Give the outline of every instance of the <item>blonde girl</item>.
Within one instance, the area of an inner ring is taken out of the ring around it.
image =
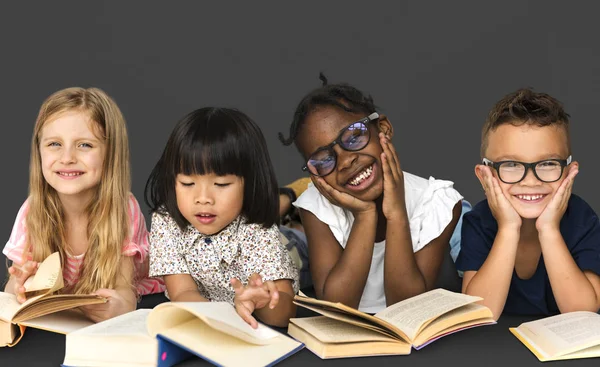
[[[116,103],[100,89],[67,88],[53,94],[45,100],[40,109],[32,137],[30,166],[29,195],[19,211],[10,238],[2,252],[14,263],[9,269],[10,278],[5,290],[15,294],[19,302],[25,302],[23,283],[36,271],[38,264],[53,252],[60,252],[65,286],[61,292],[79,294],[94,293],[107,298],[108,303],[84,307],[82,311],[93,321],[101,321],[136,309],[137,296],[163,291],[164,286],[160,280],[148,278],[148,235],[143,215],[137,201],[130,191],[129,147],[125,121]]]

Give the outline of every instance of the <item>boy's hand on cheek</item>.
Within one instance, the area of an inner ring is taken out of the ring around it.
[[[384,193],[382,209],[387,220],[403,219],[407,218],[405,203],[404,180],[402,171],[400,167],[399,159],[393,145],[383,133],[379,133],[380,142],[383,149],[381,157],[383,176],[383,191]]]
[[[324,196],[333,204],[346,209],[352,212],[356,217],[356,214],[372,211],[375,211],[376,207],[374,202],[363,201],[349,194],[337,190],[331,186],[321,177],[315,177],[313,181],[320,193]]]
[[[483,186],[491,212],[498,223],[498,228],[511,226],[520,228],[522,222],[521,218],[504,194],[497,180],[493,175],[490,168],[486,166],[479,166],[479,169],[483,177]]]
[[[578,167],[573,167],[569,171],[567,176],[554,194],[546,207],[536,221],[536,227],[539,232],[554,230],[559,230],[560,221],[566,210],[571,194],[575,176],[578,174]]]
[[[258,324],[256,320],[251,314],[256,310],[268,306],[272,309],[276,307],[279,300],[279,293],[273,281],[263,282],[259,274],[254,274],[250,277],[245,287],[238,278],[234,278],[230,280],[235,292],[234,301],[234,305],[238,314],[253,328],[257,328]]]

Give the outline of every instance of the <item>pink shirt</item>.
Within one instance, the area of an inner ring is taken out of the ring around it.
[[[128,209],[130,228],[130,233],[129,238],[123,243],[123,254],[126,256],[133,256],[136,273],[136,287],[139,295],[164,292],[165,288],[163,281],[157,278],[150,278],[148,275],[148,255],[149,249],[148,234],[144,218],[138,203],[134,196],[130,195]],[[3,254],[12,261],[18,264],[22,264],[23,254],[27,247],[27,237],[26,218],[29,206],[26,200],[18,212],[9,240],[3,250]],[[63,271],[63,275],[65,286],[65,291],[70,289],[78,282],[80,270],[85,254],[75,256],[67,253],[67,257]]]

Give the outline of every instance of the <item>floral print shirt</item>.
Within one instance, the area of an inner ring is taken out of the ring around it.
[[[298,292],[298,271],[286,248],[281,242],[278,226],[274,225],[266,230],[259,224],[249,224],[242,215],[237,218],[220,232],[214,235],[205,235],[189,224],[183,231],[168,213],[155,212],[152,216],[150,235],[150,276],[160,276],[178,274],[190,274],[197,285],[201,295],[212,301],[224,301],[233,304],[234,290],[230,283],[230,278],[238,278],[243,284],[247,284],[248,278],[254,273],[259,273],[264,281],[287,279],[292,281],[294,292]]]

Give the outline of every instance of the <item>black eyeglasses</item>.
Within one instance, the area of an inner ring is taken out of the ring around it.
[[[483,157],[483,164],[492,167],[497,171],[499,179],[503,182],[509,184],[517,183],[523,180],[526,176],[529,169],[531,169],[538,180],[547,183],[558,181],[562,175],[565,167],[570,164],[572,160],[572,156],[570,156],[566,159],[549,159],[531,163],[527,163],[516,161],[505,161],[493,162]]]
[[[379,118],[379,114],[375,112],[360,120],[352,123],[342,130],[336,139],[328,145],[320,148],[310,155],[306,163],[302,168],[303,171],[307,171],[311,174],[317,176],[325,176],[329,174],[335,169],[337,162],[337,155],[332,147],[337,144],[346,151],[357,151],[362,149],[368,145],[370,138],[370,131],[368,127],[368,123]]]

